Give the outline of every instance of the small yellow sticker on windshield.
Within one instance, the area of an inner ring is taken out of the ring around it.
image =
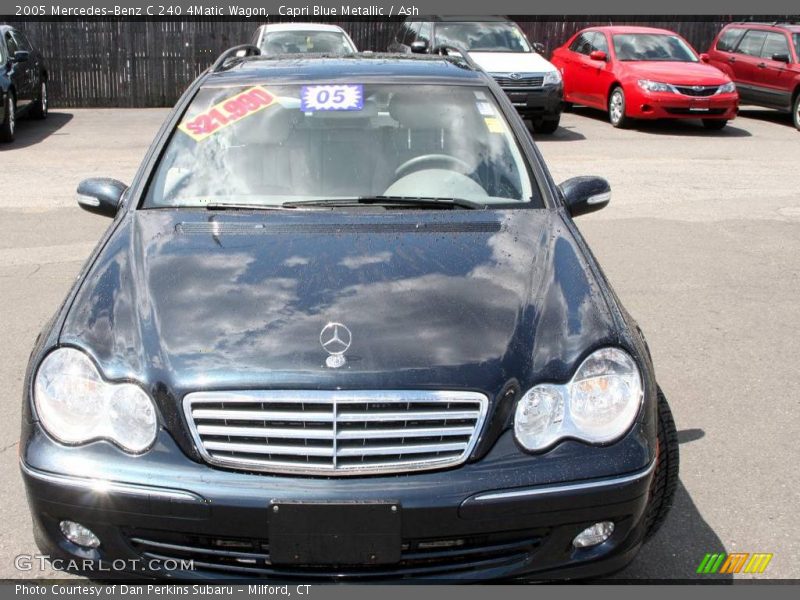
[[[485,117],[484,121],[490,133],[505,133],[505,126],[501,120],[495,117]]]
[[[261,110],[270,106],[276,102],[276,97],[263,87],[255,86],[214,105],[205,111],[188,119],[177,127],[196,141],[201,141],[227,127]]]

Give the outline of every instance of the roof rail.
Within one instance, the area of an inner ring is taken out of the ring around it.
[[[251,44],[246,44],[233,47],[226,50],[218,57],[209,70],[213,73],[221,71],[228,60],[235,58],[260,55],[261,51],[259,47]]]
[[[456,46],[443,44],[436,47],[432,50],[432,54],[437,54],[443,56],[450,56],[450,51],[456,52],[464,61],[468,65],[475,70],[481,70],[479,66],[474,62],[465,50]]]
[[[773,21],[772,22],[751,20],[737,21],[730,24],[737,25],[747,25],[768,26],[785,27],[790,26],[794,26],[800,23],[800,21],[789,19],[791,20]]]

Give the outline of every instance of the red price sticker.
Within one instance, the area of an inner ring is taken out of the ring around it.
[[[270,106],[276,102],[276,97],[261,86],[255,86],[214,105],[205,111],[188,119],[177,127],[196,141],[201,141],[223,129],[239,121],[244,118]]]

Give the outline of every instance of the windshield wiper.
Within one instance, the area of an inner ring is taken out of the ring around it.
[[[221,203],[210,203],[203,206],[206,210],[218,211],[231,210],[282,210],[283,206],[274,205],[252,204]]]
[[[283,208],[296,208],[309,206],[332,207],[344,207],[364,205],[399,206],[405,206],[429,208],[444,209],[462,208],[467,209],[485,209],[487,205],[460,198],[395,196],[377,195],[379,196],[365,196],[354,198],[330,199],[322,199],[306,201],[297,201],[282,203]]]

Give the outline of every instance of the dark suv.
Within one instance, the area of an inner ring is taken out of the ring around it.
[[[710,63],[729,75],[736,84],[742,104],[752,104],[785,111],[791,111],[795,127],[800,130],[800,24],[783,24],[735,23],[725,27],[712,44],[707,55]]]
[[[9,142],[14,140],[17,116],[24,114],[41,119],[46,118],[48,110],[47,88],[48,74],[42,57],[21,31],[6,25],[0,25],[0,98],[2,102],[0,108],[0,142]]]
[[[520,114],[531,122],[535,131],[541,133],[554,133],[559,125],[563,99],[562,77],[560,71],[543,56],[545,50],[541,44],[531,44],[516,23],[503,17],[484,17],[473,19],[462,17],[415,17],[407,20],[398,30],[389,48],[389,52],[422,53],[438,52],[441,48],[452,47],[467,52],[471,59],[498,82]]]

